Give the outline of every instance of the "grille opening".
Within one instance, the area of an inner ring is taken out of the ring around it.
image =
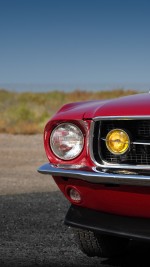
[[[132,166],[137,165],[150,165],[150,120],[129,120],[125,119],[127,120],[111,120],[97,121],[95,124],[94,130],[93,149],[93,154],[96,161],[100,164],[105,164],[105,162],[111,164],[128,164]],[[115,155],[110,152],[107,148],[104,140],[109,131],[110,131],[117,128],[119,128],[124,130],[129,134],[131,141],[130,149],[124,154],[122,155]],[[147,144],[134,144],[131,142],[139,142],[143,143],[145,142]]]
[[[101,124],[101,136],[106,136],[109,131],[113,129],[118,128],[124,129],[129,132],[130,132],[131,136],[136,140],[140,139],[141,140],[150,141],[150,121],[148,120],[118,120],[114,121],[102,121]]]

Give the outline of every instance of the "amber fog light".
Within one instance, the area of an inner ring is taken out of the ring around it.
[[[108,149],[112,154],[119,155],[124,154],[129,148],[130,144],[130,140],[128,135],[124,130],[120,129],[114,129],[109,132],[106,137],[106,145]]]
[[[73,202],[80,203],[82,200],[81,194],[80,193],[77,189],[73,187],[69,187],[68,189],[67,187],[67,193],[69,197]]]

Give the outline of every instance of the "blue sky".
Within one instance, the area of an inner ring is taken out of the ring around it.
[[[127,1],[111,0],[0,0],[0,84],[10,84],[14,83],[27,84],[71,84],[79,88],[81,84],[87,85],[94,84],[96,86],[109,84],[112,86],[119,84],[137,87],[140,85],[150,86],[150,2],[147,0]]]

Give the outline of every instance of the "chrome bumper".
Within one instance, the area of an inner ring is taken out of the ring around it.
[[[116,184],[127,185],[146,186],[150,186],[150,176],[134,174],[118,174],[110,173],[98,170],[98,168],[94,167],[89,168],[89,167],[85,168],[81,167],[82,168],[74,168],[70,164],[70,167],[68,166],[62,168],[62,167],[54,165],[47,163],[38,168],[38,172],[44,174],[48,174],[56,177],[57,176],[75,179],[79,179],[88,182],[92,183],[105,184]]]

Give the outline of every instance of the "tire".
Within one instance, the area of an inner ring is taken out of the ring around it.
[[[90,257],[98,256],[101,257],[111,257],[122,254],[127,246],[129,241],[130,240],[126,238],[122,238],[114,236],[99,234],[98,233],[87,230],[79,229],[74,229],[75,238],[79,246],[83,253]]]

